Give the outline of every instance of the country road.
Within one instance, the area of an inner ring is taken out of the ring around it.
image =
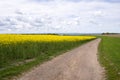
[[[43,64],[34,69],[29,72],[28,72],[23,75],[18,79],[16,80],[105,80],[103,79],[104,73],[103,75],[104,71],[103,69],[100,65],[97,59],[98,46],[101,39],[97,39],[92,41],[91,41],[81,46],[74,49],[59,56],[55,58],[50,61],[46,62]]]

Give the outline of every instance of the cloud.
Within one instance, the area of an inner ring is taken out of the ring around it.
[[[112,3],[110,2],[114,3],[112,2],[116,3],[120,2],[120,0],[32,0],[30,1],[37,2],[95,2],[93,1],[100,2],[109,2]]]
[[[95,11],[94,14],[96,16],[101,16],[99,17],[104,16],[104,14],[101,10],[97,10],[99,11]]]
[[[2,1],[4,2],[0,1],[0,32],[6,31],[15,32],[76,32],[80,33],[85,32],[102,32],[106,30],[107,31],[108,30],[112,31],[114,30],[108,28],[114,27],[115,24],[118,27],[113,31],[115,32],[120,32],[120,31],[118,31],[119,25],[117,25],[119,22],[120,24],[120,15],[119,17],[120,11],[120,3],[112,3],[111,4],[112,0],[101,0],[103,1],[97,0],[43,0],[45,1],[41,0],[11,0],[11,2],[8,0],[6,0]],[[32,2],[35,1],[36,3]]]
[[[21,10],[16,10],[15,13],[19,15],[24,15],[25,13]]]

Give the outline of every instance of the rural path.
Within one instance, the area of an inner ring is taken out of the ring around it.
[[[92,41],[91,41],[79,47],[74,49],[59,56],[55,58],[50,61],[46,62],[43,64],[34,69],[27,73],[23,75],[18,79],[16,80],[103,80],[103,71],[104,71],[102,67],[100,65],[97,59],[97,51],[99,43],[101,39],[97,39]]]

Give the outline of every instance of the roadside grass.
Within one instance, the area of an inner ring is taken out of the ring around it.
[[[36,66],[40,64],[57,56],[58,55],[59,55],[69,50],[74,48],[87,42],[93,40],[93,39],[89,40],[77,41],[72,41],[56,42],[32,42],[28,41],[30,42],[25,42],[21,44],[22,43],[15,44],[11,44],[7,46],[5,45],[0,45],[0,80],[11,80],[13,77],[18,76],[22,73],[27,71],[31,69],[31,68]],[[23,61],[28,60],[30,59],[34,59],[34,60],[29,62],[25,62]],[[20,64],[16,64],[21,61],[25,63]]]
[[[105,36],[101,36],[99,37],[103,39],[102,40],[99,46],[99,59],[101,64],[105,67],[106,73],[106,79],[109,80],[120,80],[120,37],[111,37]]]

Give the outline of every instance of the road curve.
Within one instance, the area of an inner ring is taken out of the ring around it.
[[[23,75],[18,79],[16,80],[103,80],[103,71],[104,71],[102,67],[100,65],[97,59],[97,51],[99,43],[101,39],[98,39],[91,41],[79,47],[74,49],[59,56],[55,58],[50,61],[46,62],[43,64],[34,69],[27,73],[26,73]]]

